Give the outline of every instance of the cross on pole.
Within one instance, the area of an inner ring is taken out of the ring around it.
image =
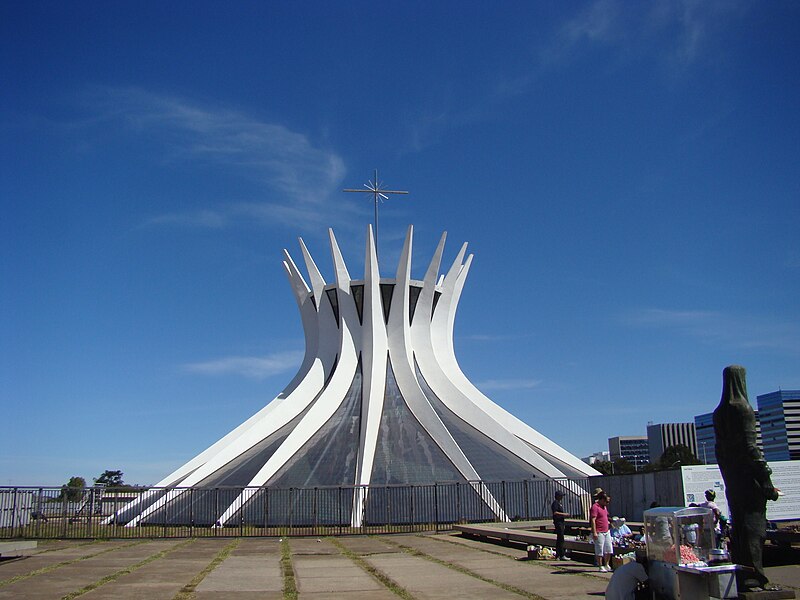
[[[407,191],[389,190],[382,187],[383,183],[378,180],[378,169],[374,170],[374,180],[369,180],[368,183],[363,184],[365,189],[344,189],[343,192],[369,193],[373,194],[374,204],[375,236],[376,254],[378,246],[378,208],[379,198],[381,201],[388,200],[388,194],[397,194],[404,195],[410,193]]]

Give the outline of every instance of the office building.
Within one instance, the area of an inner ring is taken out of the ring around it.
[[[796,460],[800,459],[800,390],[781,390],[774,392],[757,396],[762,438],[762,447],[766,461]]]
[[[709,412],[701,415],[695,416],[694,420],[697,446],[698,450],[698,458],[705,464],[717,464],[715,449],[716,438],[713,423],[713,413]]]
[[[678,445],[684,445],[688,447],[695,456],[697,456],[697,444],[694,421],[689,423],[674,423],[652,424],[648,425],[647,429],[648,445],[650,462],[654,463],[658,461],[667,448]]]
[[[618,436],[608,439],[609,452],[612,462],[620,459],[624,459],[633,465],[637,471],[650,462],[649,457],[649,445],[647,436]]]
[[[716,440],[713,422],[713,413],[706,413],[702,415],[695,416],[695,427],[697,444],[698,458],[705,464],[717,464],[715,449]],[[759,415],[759,411],[754,411],[756,418],[756,429],[757,443],[759,448],[763,450]]]

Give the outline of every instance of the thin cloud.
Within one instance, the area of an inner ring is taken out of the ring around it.
[[[315,144],[308,135],[294,131],[282,124],[266,122],[248,114],[230,109],[205,106],[179,97],[158,94],[136,88],[100,87],[85,95],[84,100],[97,115],[86,126],[114,122],[122,124],[131,134],[157,142],[163,160],[200,164],[235,172],[250,179],[263,189],[263,194],[279,198],[268,202],[235,203],[221,207],[209,207],[196,211],[168,213],[150,218],[150,224],[173,225],[208,228],[220,228],[244,222],[256,212],[260,223],[293,224],[310,221],[331,221],[349,203],[345,200],[337,201],[335,211],[327,200],[329,195],[340,187],[345,171],[343,160],[333,151]]]
[[[533,334],[472,334],[461,337],[461,339],[475,341],[498,342],[529,338]]]
[[[671,68],[684,67],[700,59],[704,51],[710,53],[718,50],[713,41],[717,32],[725,29],[729,20],[742,18],[749,9],[751,2],[727,0],[677,0],[661,2],[633,4],[616,0],[596,0],[566,20],[539,54],[539,67],[545,68],[558,66],[595,47],[618,47],[633,57],[642,53],[654,53]]]
[[[508,99],[531,93],[544,74],[568,64],[599,49],[608,49],[609,68],[613,69],[645,56],[661,66],[669,78],[681,74],[701,60],[712,64],[727,48],[719,40],[719,34],[729,28],[732,21],[744,19],[752,4],[750,0],[676,0],[646,3],[633,3],[620,0],[595,0],[566,17],[550,36],[545,35],[539,47],[531,49],[532,56],[529,69],[508,71],[498,68],[493,82],[484,82],[482,94],[472,95],[473,103],[463,106],[449,96],[439,104],[417,114],[409,129],[406,151],[418,151],[438,142],[447,131],[494,118]]]
[[[800,323],[751,315],[729,314],[715,311],[693,310],[673,310],[650,308],[633,311],[623,318],[630,326],[673,330],[683,335],[689,336],[711,344],[721,344],[746,349],[755,349],[759,348],[785,351],[798,352],[797,342],[800,337]]]
[[[716,321],[722,317],[721,313],[711,311],[691,310],[669,310],[652,308],[650,309],[643,309],[632,312],[629,318],[632,323],[649,326],[696,326],[699,324],[706,324],[712,321]]]
[[[560,30],[559,36],[569,44],[573,45],[585,39],[592,42],[607,43],[615,40],[619,35],[620,7],[619,3],[614,0],[597,0],[567,21]]]
[[[224,375],[236,375],[254,379],[261,379],[295,369],[299,366],[304,352],[294,351],[274,353],[270,355],[258,357],[237,356],[220,358],[208,361],[187,364],[183,365],[183,370],[189,372],[215,376]]]
[[[170,213],[157,216],[150,219],[149,223],[157,225],[176,225],[184,227],[188,227],[210,229],[220,229],[224,227],[228,224],[229,220],[228,216],[217,211],[207,209],[203,209],[198,211],[182,213]]]
[[[511,390],[532,389],[540,386],[542,382],[541,380],[533,379],[489,379],[475,384],[480,389],[486,391]]]

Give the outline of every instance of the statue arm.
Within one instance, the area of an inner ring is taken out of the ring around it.
[[[775,487],[771,479],[772,471],[762,456],[759,450],[756,447],[757,457],[753,462],[754,476],[755,481],[757,482],[766,498],[773,501],[778,499],[778,491]]]

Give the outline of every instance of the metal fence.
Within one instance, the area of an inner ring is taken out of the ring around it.
[[[589,478],[576,479],[537,479],[509,482],[447,482],[425,485],[351,486],[280,489],[228,487],[204,488],[151,488],[116,490],[102,488],[0,487],[0,538],[164,538],[187,537],[337,535],[448,530],[454,523],[551,519],[550,506],[557,488],[565,491],[565,511],[584,519],[590,503]],[[247,490],[246,499],[222,527],[216,521],[219,515]],[[146,507],[156,507],[133,527],[127,524]],[[126,510],[126,506],[139,498],[136,508]]]

